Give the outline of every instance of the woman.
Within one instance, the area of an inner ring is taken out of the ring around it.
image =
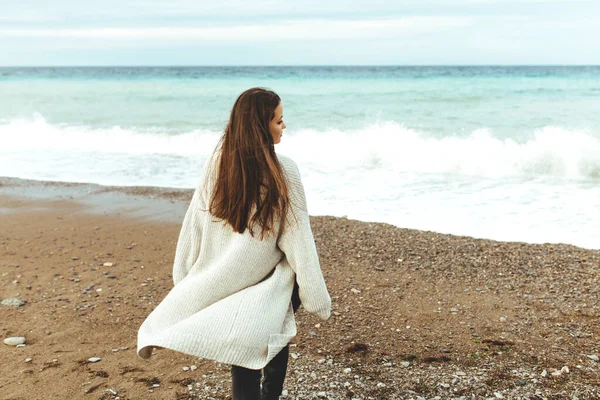
[[[195,191],[184,219],[176,250],[173,272],[174,287],[144,322],[138,331],[138,356],[149,359],[153,347],[163,347],[232,365],[233,400],[278,399],[283,387],[289,351],[288,343],[297,334],[294,313],[300,301],[306,310],[325,320],[330,317],[331,302],[320,267],[306,206],[305,196],[298,169],[292,159],[275,154],[274,145],[280,142],[285,127],[281,99],[274,92],[260,88],[252,88],[241,94],[233,106],[228,124],[213,156],[204,169],[200,186]],[[261,398],[260,380],[263,367],[264,375]]]

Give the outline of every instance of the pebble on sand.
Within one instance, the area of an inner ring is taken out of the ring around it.
[[[20,300],[16,298],[7,298],[2,301],[1,304],[7,306],[17,307],[21,306],[25,304],[25,302]]]
[[[11,346],[15,346],[20,345],[25,343],[26,341],[25,337],[10,337],[5,339],[4,338],[4,343]]]
[[[99,361],[102,359],[99,357],[92,357],[88,359],[88,362],[94,363]]]
[[[103,263],[103,266],[106,267],[110,267],[114,266],[114,263],[110,262],[107,262]]]

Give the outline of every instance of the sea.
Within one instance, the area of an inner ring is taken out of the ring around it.
[[[202,165],[215,148],[237,95],[254,86],[268,87],[281,95],[287,128],[275,151],[295,159],[301,172],[310,214],[342,216],[365,221],[384,222],[402,227],[489,239],[535,243],[564,243],[600,250],[600,66],[325,66],[253,67],[58,67],[0,68],[0,176],[50,181],[87,182],[118,186],[196,187]]]

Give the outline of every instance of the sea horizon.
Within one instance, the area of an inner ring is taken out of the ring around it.
[[[316,67],[415,67],[439,67],[443,68],[464,67],[569,67],[599,67],[600,64],[573,64],[563,63],[535,64],[525,63],[521,64],[513,63],[486,64],[482,63],[464,64],[452,64],[447,64],[138,64],[58,64],[4,65],[0,65],[0,68],[122,68],[188,68],[186,67],[197,68],[207,67],[209,68],[232,67],[288,67],[293,68]]]

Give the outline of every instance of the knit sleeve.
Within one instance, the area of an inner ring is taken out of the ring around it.
[[[183,221],[177,245],[173,269],[173,279],[175,286],[187,275],[199,256],[202,237],[202,226],[201,219],[204,212],[201,200],[201,188],[197,188],[194,193],[191,201]]]
[[[291,160],[287,159],[282,163],[287,180],[288,189],[290,200],[290,209],[286,218],[286,225],[278,242],[278,246],[282,250],[295,273],[299,288],[299,294],[302,305],[309,312],[323,319],[329,318],[331,310],[331,299],[321,270],[306,204],[305,193],[297,166]]]

